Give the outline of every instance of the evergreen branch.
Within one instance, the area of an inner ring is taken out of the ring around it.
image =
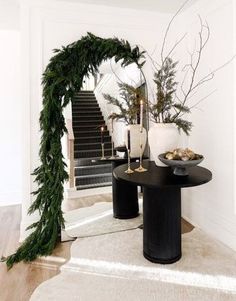
[[[39,154],[41,165],[34,170],[35,181],[38,185],[37,190],[32,194],[36,197],[29,210],[29,215],[38,210],[40,215],[39,220],[28,227],[32,232],[14,254],[1,259],[6,262],[8,268],[21,261],[29,262],[35,259],[39,256],[45,256],[51,254],[58,241],[61,230],[64,226],[63,213],[61,209],[64,189],[63,183],[68,180],[68,175],[62,152],[61,139],[63,135],[67,132],[63,114],[63,110],[74,97],[75,93],[81,89],[84,77],[89,76],[90,73],[95,74],[103,60],[114,58],[116,62],[121,61],[121,65],[124,66],[135,63],[140,70],[144,63],[144,51],[140,51],[137,46],[132,48],[128,41],[117,39],[119,38],[105,39],[96,36],[91,33],[86,33],[88,34],[79,40],[59,49],[54,49],[54,55],[50,60],[43,74],[42,82],[43,88],[43,108],[40,114],[40,129],[42,133]]]

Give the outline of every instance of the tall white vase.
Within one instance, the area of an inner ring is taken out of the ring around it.
[[[145,128],[144,127],[142,133],[140,133],[140,125],[138,124],[134,124],[136,125],[128,125],[125,129],[124,136],[124,140],[127,148],[128,143],[128,139],[127,134],[129,128],[130,132],[130,149],[131,147],[130,156],[131,158],[135,158],[140,156],[140,142],[142,145],[142,155],[143,153],[146,145],[147,137],[147,132]]]
[[[180,134],[175,124],[173,123],[157,123],[150,128],[148,133],[148,137],[151,155],[152,155],[152,158],[157,166],[166,166],[158,159],[158,155],[167,151],[171,151],[179,146],[180,138]]]

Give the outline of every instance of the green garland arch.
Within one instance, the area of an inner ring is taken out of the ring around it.
[[[121,61],[123,67],[127,66],[132,63],[136,63],[140,70],[145,62],[144,57],[144,51],[140,51],[137,45],[132,48],[128,41],[116,38],[104,39],[89,33],[77,41],[61,49],[54,49],[55,55],[52,57],[43,74],[42,84],[43,86],[43,108],[40,114],[40,128],[42,132],[39,155],[42,164],[34,171],[35,179],[38,185],[38,190],[32,193],[37,197],[29,209],[29,215],[38,210],[40,214],[40,218],[38,222],[32,224],[27,229],[35,229],[27,238],[15,253],[5,259],[9,269],[16,263],[22,261],[28,262],[34,260],[39,256],[43,256],[51,254],[58,240],[58,235],[64,224],[63,214],[61,209],[61,205],[63,198],[63,183],[68,179],[68,175],[66,171],[66,165],[62,154],[61,139],[66,130],[63,114],[63,110],[73,98],[75,92],[81,89],[84,77],[90,73],[95,74],[103,61],[114,57],[116,62]]]

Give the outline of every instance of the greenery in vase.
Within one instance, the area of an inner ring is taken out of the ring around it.
[[[103,94],[103,96],[108,102],[108,103],[113,105],[119,108],[119,112],[117,113],[113,113],[109,115],[109,119],[118,120],[124,121],[127,125],[130,124],[137,124],[137,119],[140,112],[140,102],[141,98],[144,102],[144,95],[142,89],[139,87],[135,87],[126,83],[118,83],[120,94],[118,99],[114,97],[109,94]]]
[[[186,113],[190,113],[190,109],[185,105],[179,101],[176,97],[177,82],[175,81],[176,75],[176,67],[179,62],[174,62],[171,58],[167,57],[161,66],[154,74],[154,81],[156,85],[156,103],[150,103],[149,106],[150,115],[152,120],[157,123],[175,123],[179,129],[182,129],[188,135],[192,127],[192,123],[180,117]]]

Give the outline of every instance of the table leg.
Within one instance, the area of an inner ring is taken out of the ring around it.
[[[128,183],[123,181],[117,180],[112,174],[112,185],[113,207],[113,215],[115,218],[122,219],[128,219],[136,217],[139,215],[138,194],[137,190],[137,186]],[[117,162],[113,162],[112,167],[112,169],[119,165]]]
[[[181,188],[152,188],[144,187],[143,198],[143,240],[143,251],[144,257],[153,262],[165,264],[176,262],[181,258]]]

